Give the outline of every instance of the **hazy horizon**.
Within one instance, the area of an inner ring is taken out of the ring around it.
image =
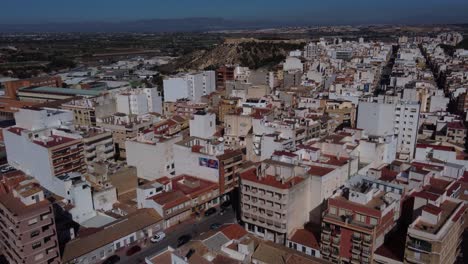
[[[325,1],[299,0],[282,1],[276,0],[253,0],[223,1],[199,0],[181,0],[172,2],[157,0],[152,1],[140,0],[101,0],[97,1],[83,0],[77,2],[53,0],[24,0],[22,1],[9,1],[2,4],[3,13],[0,19],[0,24],[10,25],[57,23],[103,23],[126,22],[155,19],[220,18],[233,21],[245,22],[252,21],[274,21],[278,23],[300,23],[340,25],[349,24],[441,24],[468,23],[468,0],[415,0],[409,1],[399,0],[380,2],[369,0],[329,0]]]

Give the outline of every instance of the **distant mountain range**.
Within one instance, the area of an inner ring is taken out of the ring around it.
[[[53,33],[60,32],[82,32],[86,33],[101,32],[106,32],[110,33],[119,32],[197,32],[224,30],[249,29],[255,29],[284,26],[294,26],[305,25],[305,23],[297,22],[293,22],[255,21],[230,20],[221,18],[183,18],[181,19],[156,19],[114,22],[78,22],[23,24],[0,24],[0,32],[5,33],[19,33],[42,32],[49,32]]]

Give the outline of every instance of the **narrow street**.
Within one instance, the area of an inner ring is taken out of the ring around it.
[[[232,223],[236,223],[235,211],[231,208],[222,215],[219,215],[219,211],[215,214],[208,217],[203,217],[202,219],[189,221],[182,223],[173,228],[168,231],[165,231],[167,237],[162,241],[154,244],[149,242],[146,247],[142,247],[142,250],[136,254],[130,257],[125,256],[126,249],[120,252],[121,261],[118,263],[127,263],[131,264],[136,263],[144,263],[145,257],[150,257],[170,246],[176,249],[177,245],[177,241],[180,236],[186,234],[190,234],[194,240],[199,235],[210,230],[210,226],[215,223],[225,224]]]

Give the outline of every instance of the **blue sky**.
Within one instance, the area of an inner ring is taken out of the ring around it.
[[[295,20],[305,21],[317,24],[378,23],[446,23],[468,22],[468,0],[237,0],[233,1],[219,0],[76,0],[0,0],[0,23],[22,23],[80,21],[116,21],[161,18],[210,17],[220,17],[232,19],[257,19],[294,21]]]

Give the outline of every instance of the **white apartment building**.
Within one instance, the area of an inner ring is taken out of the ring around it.
[[[360,102],[359,105],[357,125],[357,128],[364,129],[369,136],[374,136],[383,137],[394,134],[397,135],[397,150],[400,159],[410,159],[414,157],[416,141],[417,139],[418,127],[420,108],[420,104],[416,102],[408,102],[402,101],[389,103],[387,101],[383,102]]]
[[[297,228],[301,226],[308,221],[309,213],[305,206],[308,197],[309,187],[307,182],[302,176],[297,175],[293,165],[270,160],[263,164],[257,168],[252,168],[245,171],[240,174],[241,182],[240,187],[242,218],[247,231],[265,239],[276,243],[285,244],[288,236]]]
[[[135,166],[137,170],[137,177],[148,180],[152,180],[166,176],[174,175],[175,169],[173,147],[174,144],[182,140],[182,136],[176,136],[171,138],[159,137],[155,137],[153,130],[152,132],[140,135],[135,138],[125,141],[127,154],[127,164],[131,166]]]
[[[283,71],[287,72],[291,71],[292,72],[298,71],[302,72],[304,67],[303,64],[299,58],[295,57],[287,57],[283,65]]]
[[[18,125],[3,130],[5,146],[7,154],[8,163],[17,169],[21,170],[35,178],[45,188],[52,192],[64,197],[66,196],[67,184],[60,176],[73,171],[84,173],[86,169],[84,157],[82,136],[77,133],[69,131],[73,122],[73,114],[69,111],[31,108],[29,109],[22,109],[14,115]]]
[[[38,109],[36,108],[23,108],[14,114],[16,126],[24,129],[33,131],[38,130],[49,128],[64,128],[72,130],[73,128],[74,117],[72,111],[55,109],[43,108]]]
[[[395,107],[394,131],[398,136],[398,143],[397,141],[398,151],[400,154],[399,159],[411,159],[414,157],[418,131],[420,107],[419,103],[413,102],[402,102]]]
[[[197,137],[201,138],[206,139],[212,138],[216,131],[216,115],[213,113],[211,113],[203,111],[200,111],[195,113],[189,122],[190,134],[191,137]]]
[[[222,199],[227,198],[226,194],[238,186],[238,179],[237,172],[243,163],[243,155],[241,150],[225,150],[224,143],[215,139],[206,139],[195,137],[189,137],[173,145],[174,160],[175,168],[175,175],[187,174],[188,175],[195,175],[200,178],[206,180],[219,184],[219,192]]]
[[[312,42],[308,44],[304,47],[304,57],[307,59],[311,59],[315,58],[320,54],[320,50],[318,45],[315,43]]]
[[[176,102],[177,100],[186,98],[192,101],[197,103],[201,101],[202,96],[210,94],[216,90],[216,75],[214,71],[203,71],[203,72],[191,74],[187,74],[182,76],[174,77],[167,79],[163,81],[164,91],[164,102]]]
[[[128,115],[141,115],[153,112],[162,114],[162,98],[156,88],[142,88],[138,89],[133,89],[123,93],[116,95],[117,112],[124,113]]]

